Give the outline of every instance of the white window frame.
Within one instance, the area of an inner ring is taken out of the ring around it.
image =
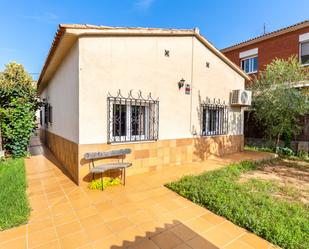
[[[302,44],[307,43],[309,44],[309,40],[302,40],[304,41],[300,41],[299,44],[299,61],[302,67],[303,66],[306,67],[304,66],[309,66],[309,62],[304,64],[302,64],[301,56],[302,54],[300,53],[302,53],[301,49],[302,51],[301,47],[302,49]]]
[[[124,136],[113,136],[114,141],[119,142],[124,141],[131,142],[143,140],[147,140],[148,139],[147,137],[149,126],[149,108],[150,108],[149,104],[143,104],[145,103],[135,105],[133,104],[117,103],[113,103],[116,105],[122,105],[126,106],[126,135]],[[145,122],[144,135],[132,135],[131,120],[131,114],[132,108],[130,108],[134,106],[144,106],[145,108]],[[110,122],[110,130],[113,130],[113,122]],[[112,112],[113,114],[113,109]]]
[[[258,71],[258,56],[257,54],[255,55],[249,56],[241,59],[240,62],[240,66],[242,70],[248,74],[250,74],[257,73]],[[257,58],[257,69],[254,71],[252,71],[246,72],[245,69],[242,68],[242,62],[248,60],[249,60],[249,69],[251,69],[252,68],[253,70],[253,65],[252,61],[254,61],[250,59],[255,59],[253,58]]]

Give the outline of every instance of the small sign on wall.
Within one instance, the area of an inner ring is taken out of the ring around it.
[[[191,90],[190,85],[191,84],[185,84],[185,94],[191,95],[190,94]]]

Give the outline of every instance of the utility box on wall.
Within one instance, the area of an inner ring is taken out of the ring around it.
[[[185,84],[185,94],[190,95],[191,91],[190,84]]]

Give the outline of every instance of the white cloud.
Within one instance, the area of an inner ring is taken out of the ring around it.
[[[139,10],[147,10],[152,6],[155,1],[156,0],[139,0],[135,2],[135,8]]]

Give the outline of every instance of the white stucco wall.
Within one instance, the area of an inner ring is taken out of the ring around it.
[[[78,132],[78,95],[79,85],[78,80],[79,76],[78,72],[79,68],[79,55],[78,42],[76,42],[65,57],[42,93],[41,98],[45,98],[52,107],[53,118],[53,122],[46,127],[45,125],[44,114],[43,115],[43,124],[42,128],[67,139],[76,143],[79,141]]]
[[[108,92],[115,96],[119,88],[124,96],[132,89],[135,93],[140,89],[145,97],[150,91],[154,98],[159,98],[160,104],[160,116],[159,139],[191,138],[193,129],[200,132],[198,111],[199,105],[199,99],[218,98],[228,103],[231,90],[244,88],[244,79],[209,50],[195,38],[191,37],[80,37],[79,43],[79,144],[107,143],[107,98]],[[242,134],[242,118],[240,108],[232,108],[230,112],[230,121],[229,134]],[[191,95],[186,95],[183,87],[180,91],[177,84],[182,77],[192,88]],[[170,50],[170,57],[164,56],[164,49]],[[206,62],[210,62],[210,67],[206,68]]]

